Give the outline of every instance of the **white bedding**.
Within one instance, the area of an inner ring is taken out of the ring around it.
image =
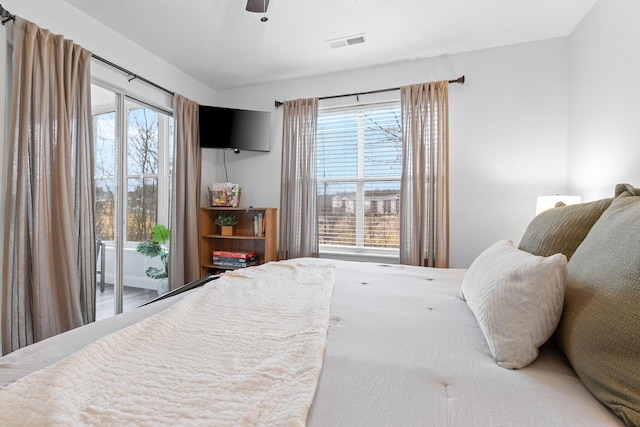
[[[0,425],[172,425],[199,424],[204,420],[215,420],[216,425],[239,426],[304,425],[320,372],[326,339],[333,282],[333,267],[326,265],[292,265],[280,263],[226,275],[213,286],[205,286],[164,311],[141,322],[104,337],[61,361],[13,383],[0,391]]]
[[[321,374],[307,421],[308,426],[596,426],[623,425],[621,421],[590,394],[558,351],[551,345],[543,346],[538,359],[526,368],[514,371],[501,368],[494,361],[475,318],[464,301],[459,299],[460,285],[466,270],[426,268],[313,259],[335,265],[336,282],[331,305],[331,318]],[[103,328],[115,328],[114,323],[125,323],[150,311],[160,310],[170,302],[162,302],[91,325],[34,345],[0,359],[0,385],[63,357],[68,343],[77,347],[100,336]],[[215,419],[203,420],[202,424],[216,425]]]

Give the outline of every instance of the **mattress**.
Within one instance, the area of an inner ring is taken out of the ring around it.
[[[308,426],[600,426],[623,424],[585,388],[562,355],[550,344],[544,345],[535,363],[519,370],[505,370],[495,363],[475,318],[464,301],[459,298],[460,286],[466,270],[452,269],[434,269],[408,266],[312,259],[303,259],[307,262],[334,264],[336,281],[331,306],[331,318],[321,374],[307,421]],[[163,310],[183,296],[177,296],[127,313],[97,322],[35,344],[0,358],[0,387],[71,354],[91,341]],[[215,424],[215,420],[203,420],[203,424]]]

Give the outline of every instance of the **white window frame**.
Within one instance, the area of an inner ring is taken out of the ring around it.
[[[330,183],[347,182],[356,184],[356,194],[355,198],[356,210],[360,214],[356,216],[356,246],[347,246],[319,244],[319,258],[341,259],[345,260],[399,263],[399,248],[380,248],[364,247],[363,237],[364,223],[364,204],[365,184],[369,182],[400,181],[400,176],[364,176],[364,156],[358,154],[357,165],[357,176],[340,178],[317,178],[318,185],[326,182]],[[400,106],[399,90],[382,93],[352,97],[320,100],[319,107],[319,115],[326,113],[333,113],[343,111],[352,111],[357,108],[380,107],[385,105],[392,106]],[[358,126],[358,152],[363,153],[364,142],[363,127]]]
[[[115,129],[116,147],[115,161],[117,161],[115,183],[117,189],[116,198],[116,211],[114,221],[120,226],[116,226],[116,233],[120,232],[123,238],[105,242],[107,246],[111,245],[115,252],[114,267],[114,314],[122,313],[124,308],[124,298],[121,285],[124,281],[124,251],[135,251],[138,242],[128,241],[127,237],[126,210],[128,202],[127,197],[128,179],[131,175],[124,175],[118,171],[127,170],[126,142],[127,144],[126,113],[128,100],[160,112],[158,123],[158,140],[159,145],[158,174],[158,223],[165,224],[169,229],[171,179],[170,175],[169,152],[171,145],[170,137],[164,137],[160,136],[161,126],[165,126],[167,136],[169,123],[168,117],[162,125],[160,117],[173,116],[170,99],[164,95],[159,96],[155,99],[138,97],[133,91],[124,89],[115,82],[122,81],[122,75],[114,74],[112,69],[104,69],[103,64],[92,61],[92,84],[115,93],[116,119]],[[118,118],[118,110],[124,113],[125,119]],[[161,192],[161,180],[167,189]],[[102,78],[105,74],[109,78]],[[94,139],[96,130],[94,125]],[[100,113],[110,112],[106,110]],[[140,177],[139,174],[132,177]]]

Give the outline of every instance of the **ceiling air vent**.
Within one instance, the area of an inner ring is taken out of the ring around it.
[[[325,41],[329,46],[330,48],[334,49],[347,46],[364,43],[366,41],[365,34],[355,34],[357,35],[348,36]]]
[[[361,36],[358,36],[346,39],[346,43],[349,45],[359,44],[360,43],[364,43],[365,41],[365,39],[363,35],[359,35]]]

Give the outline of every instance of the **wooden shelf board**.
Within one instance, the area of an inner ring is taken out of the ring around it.
[[[202,235],[203,238],[227,239],[251,240],[264,240],[265,236],[240,235],[229,235],[231,236],[216,234],[209,234],[207,235]]]

